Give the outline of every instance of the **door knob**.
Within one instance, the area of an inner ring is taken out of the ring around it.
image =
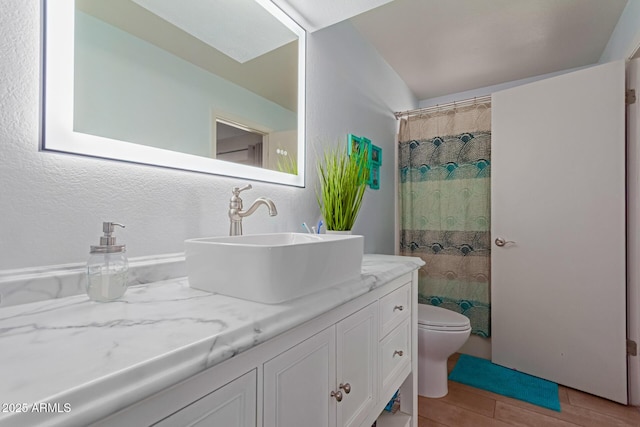
[[[337,402],[341,402],[343,398],[343,395],[341,391],[336,391],[338,392],[332,391],[330,396],[335,398]]]
[[[351,390],[351,385],[348,383],[342,384],[342,382],[339,386],[340,389],[345,390],[343,391],[347,394],[349,394]]]
[[[515,241],[509,241],[504,239],[500,237],[499,237],[495,239],[495,242],[496,246],[501,247],[505,246],[507,244],[515,244]]]

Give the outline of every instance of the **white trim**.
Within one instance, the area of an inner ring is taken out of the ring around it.
[[[633,340],[640,344],[640,266],[637,261],[640,254],[640,225],[638,217],[640,213],[640,199],[638,195],[640,188],[640,124],[638,118],[640,110],[638,100],[636,103],[628,105],[626,109],[627,142],[626,164],[627,178],[626,176],[627,232],[627,339]],[[630,405],[640,405],[640,356],[628,356],[628,392]],[[638,90],[638,81],[640,77],[640,59],[636,59],[627,63],[626,72],[626,89],[634,88]]]

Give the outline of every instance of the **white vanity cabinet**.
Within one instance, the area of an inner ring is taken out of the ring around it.
[[[308,427],[369,427],[377,420],[377,427],[394,426],[417,427],[417,272],[413,271],[376,288],[333,309],[141,401],[98,422],[94,426],[150,425],[167,426],[201,425],[205,426]],[[401,395],[401,412],[394,414],[382,411],[398,388]]]
[[[281,354],[264,364],[264,427],[290,427],[307,426],[311,427],[358,426],[365,420],[372,410],[377,394],[376,388],[378,304],[375,302]]]

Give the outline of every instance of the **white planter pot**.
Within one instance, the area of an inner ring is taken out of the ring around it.
[[[326,234],[337,234],[346,235],[350,235],[352,234],[352,230],[330,230],[326,230]]]

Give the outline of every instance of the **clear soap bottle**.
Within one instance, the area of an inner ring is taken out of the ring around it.
[[[104,302],[115,300],[123,296],[127,288],[127,282],[128,262],[126,254],[126,245],[116,245],[116,239],[113,235],[115,226],[125,227],[121,224],[110,222],[103,222],[103,228],[104,236],[100,237],[100,245],[90,247],[90,256],[87,265],[87,293],[90,299],[95,301]]]

